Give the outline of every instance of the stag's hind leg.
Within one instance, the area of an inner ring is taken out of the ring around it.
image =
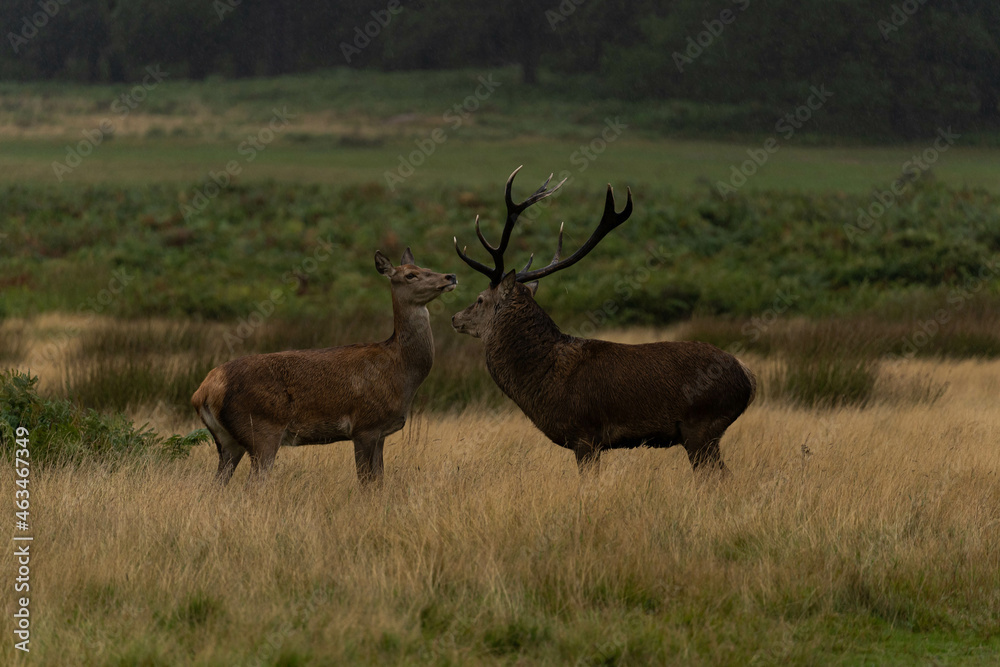
[[[599,474],[600,470],[600,461],[601,449],[599,444],[595,445],[594,443],[581,441],[573,447],[579,472],[581,476],[595,476]]]
[[[383,459],[384,435],[366,434],[355,436],[354,441],[356,468],[359,481],[363,486],[368,484],[381,482],[384,468]]]
[[[684,447],[694,471],[699,472],[719,472],[725,475],[729,472],[721,456],[720,447],[720,441],[731,421],[718,420],[700,428],[694,428],[681,426],[681,431]]]

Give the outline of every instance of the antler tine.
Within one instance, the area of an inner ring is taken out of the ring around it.
[[[455,248],[458,255],[465,263],[478,272],[482,273],[493,281],[494,277],[494,270],[492,270],[481,263],[468,257],[465,253],[467,250],[467,246],[461,251],[457,241],[457,237],[453,237]]]
[[[614,222],[609,231],[620,225],[628,219],[632,213],[633,207],[631,192],[629,187],[627,187],[627,200],[626,205],[620,214],[615,212],[615,203],[612,186],[608,184],[605,207],[600,226]]]
[[[520,271],[516,276],[517,282],[528,282],[536,280],[573,265],[585,256],[609,233],[628,219],[632,212],[633,206],[630,188],[627,188],[627,202],[623,210],[619,214],[615,210],[615,203],[612,186],[608,185],[604,211],[601,219],[597,227],[588,240],[575,252],[565,260],[560,260],[562,245],[562,225],[560,231],[556,255],[548,266],[532,271]]]
[[[561,256],[563,241],[564,221],[560,225],[559,233],[557,239],[557,248],[552,261],[550,264],[553,264],[558,262]]]
[[[530,267],[533,261],[533,256],[534,258],[533,252],[529,257],[529,259],[527,263],[524,268],[521,272],[526,272]]]
[[[475,222],[475,227],[476,233],[480,241],[485,248],[492,253],[492,252],[496,250],[486,239],[481,231],[479,219],[479,215],[476,215]]]
[[[512,172],[507,181],[505,187],[505,201],[508,211],[516,207],[513,201],[511,193],[512,188],[512,184],[516,175],[523,167],[523,165],[521,165]]]

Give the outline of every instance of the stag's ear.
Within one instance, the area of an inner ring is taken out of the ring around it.
[[[401,259],[401,264],[407,264],[416,265],[410,248],[407,247]]]
[[[395,270],[392,265],[390,260],[380,251],[376,251],[375,256],[375,265],[379,273],[390,277],[394,274]]]
[[[505,275],[498,286],[498,294],[501,299],[505,299],[509,297],[513,290],[516,283],[516,273],[512,270]]]
[[[539,284],[538,280],[528,283],[523,283],[528,289],[533,298],[537,291]]]

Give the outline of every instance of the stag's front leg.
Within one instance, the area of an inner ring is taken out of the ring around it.
[[[381,481],[383,473],[383,449],[385,436],[380,435],[365,434],[357,436],[354,440],[356,467],[359,481],[363,486]]]
[[[581,475],[597,475],[600,470],[600,456],[601,452],[600,445],[589,442],[580,441],[574,446],[574,450],[579,471]]]

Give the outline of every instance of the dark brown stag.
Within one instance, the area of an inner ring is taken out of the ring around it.
[[[500,242],[495,248],[486,241],[476,220],[476,234],[492,257],[493,269],[468,257],[455,240],[457,253],[470,267],[490,278],[490,285],[471,306],[453,316],[453,328],[483,340],[487,365],[493,380],[552,442],[574,451],[579,468],[597,467],[602,449],[683,446],[694,469],[726,470],[719,449],[720,438],[755,398],[756,376],[736,358],[712,345],[699,342],[664,342],[629,345],[565,335],[533,298],[539,279],[571,266],[588,254],[606,235],[628,219],[633,207],[630,190],[624,211],[616,213],[612,187],[608,186],[604,213],[594,233],[575,253],[561,260],[562,228],[552,263],[530,272],[531,259],[522,271],[504,273],[504,255],[519,215],[529,206],[553,193],[562,183],[548,190],[549,179],[527,200],[516,205],[510,194],[517,168],[507,181],[505,195],[507,216]]]

